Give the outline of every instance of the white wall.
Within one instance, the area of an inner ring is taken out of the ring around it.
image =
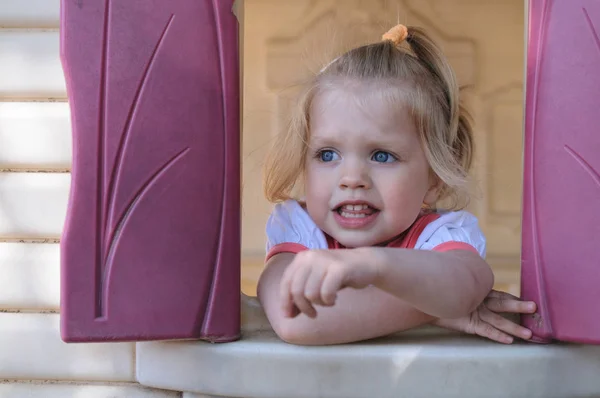
[[[59,0],[0,0],[0,381],[0,397],[71,397],[102,398],[107,397],[152,398],[179,397],[182,393],[142,388],[135,380],[135,343],[66,345],[59,337],[59,248],[57,243],[65,215],[70,182],[71,144],[69,113],[59,55]]]

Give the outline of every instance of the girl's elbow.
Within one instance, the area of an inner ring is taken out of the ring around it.
[[[305,346],[312,346],[325,344],[314,331],[316,330],[303,327],[291,319],[289,322],[282,322],[277,325],[272,325],[275,332],[280,339],[289,344]]]
[[[490,266],[484,261],[484,267],[483,265],[477,274],[476,279],[483,292],[483,298],[479,301],[482,301],[489,293],[493,288],[495,282],[495,278],[492,270]]]
[[[483,264],[475,270],[474,269],[473,275],[474,287],[473,292],[472,299],[470,304],[468,313],[473,311],[482,303],[489,293],[493,288],[495,281],[493,272],[489,266],[486,262],[482,260]]]
[[[493,288],[494,282],[494,275],[489,265],[480,256],[475,260],[478,264],[472,266],[468,275],[470,276],[470,282],[466,284],[467,288],[458,306],[452,308],[452,314],[445,314],[444,318],[457,318],[465,316],[475,311],[484,300]]]
[[[309,340],[306,335],[297,331],[292,328],[281,328],[275,331],[278,337],[283,341],[289,344],[296,345],[313,345],[309,344]]]

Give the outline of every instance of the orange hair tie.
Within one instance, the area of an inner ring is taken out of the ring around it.
[[[382,41],[388,40],[393,42],[397,47],[401,43],[406,39],[408,35],[408,31],[407,27],[401,24],[398,24],[392,28],[382,36]]]

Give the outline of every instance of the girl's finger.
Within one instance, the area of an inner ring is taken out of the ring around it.
[[[301,312],[312,318],[316,317],[317,314],[315,309],[305,296],[305,289],[306,283],[313,269],[311,266],[304,266],[296,270],[290,285],[291,293],[294,303],[300,312]]]
[[[476,334],[482,337],[488,338],[494,341],[505,344],[510,344],[513,342],[513,338],[507,334],[497,329],[491,325],[484,322],[480,322],[475,329]]]
[[[491,290],[487,297],[489,298],[508,299],[516,300],[520,300],[520,298],[506,292],[495,290]]]
[[[508,300],[523,301],[521,298],[506,292],[504,292],[500,290],[493,290],[487,295],[486,299],[491,299],[489,298],[504,300]],[[532,301],[528,301],[526,302],[530,302]]]
[[[343,285],[345,276],[345,272],[342,266],[331,265],[329,268],[325,276],[321,285],[321,296],[325,305],[332,306],[334,305],[337,297],[337,293]]]
[[[522,301],[517,299],[507,298],[498,298],[489,298],[485,300],[485,307],[494,312],[501,313],[522,313],[527,314],[536,312],[537,308],[535,303],[530,301]]]
[[[293,302],[291,299],[290,301],[292,304],[292,308],[290,318],[294,318],[300,314],[300,310],[298,308]]]
[[[479,316],[484,322],[501,331],[513,336],[526,340],[530,339],[533,333],[528,329],[521,326],[503,317],[484,308],[479,310]]]
[[[307,280],[305,285],[304,296],[314,305],[318,305],[325,306],[327,305],[322,298],[321,293],[321,286],[326,274],[326,267],[314,267]]]

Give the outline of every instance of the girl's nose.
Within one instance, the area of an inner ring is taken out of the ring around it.
[[[339,187],[343,189],[370,189],[372,184],[370,179],[368,167],[361,162],[355,162],[349,161],[344,164],[341,169],[341,175],[339,183]]]

